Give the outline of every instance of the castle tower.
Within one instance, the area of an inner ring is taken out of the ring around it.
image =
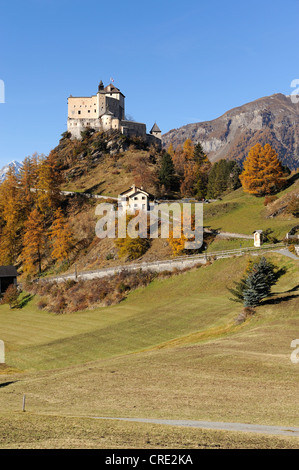
[[[100,92],[104,91],[104,86],[102,80],[101,80],[98,87],[98,92]]]
[[[157,138],[161,140],[162,138],[162,134],[160,129],[156,123],[155,121],[155,123],[150,131],[150,134]]]

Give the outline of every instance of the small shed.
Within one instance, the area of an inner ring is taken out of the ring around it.
[[[9,265],[11,266],[0,266],[0,294],[3,294],[6,290],[11,284],[17,285],[17,276],[18,274],[16,269],[15,266]]]
[[[263,231],[261,230],[256,230],[254,233],[254,246],[256,247],[260,247],[262,245],[263,241]]]

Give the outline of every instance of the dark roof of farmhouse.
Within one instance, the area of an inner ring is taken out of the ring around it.
[[[147,195],[149,199],[153,199],[156,197],[150,193],[149,193],[146,191],[142,190],[138,188],[136,188],[136,191],[128,197],[132,198],[134,196],[138,194],[143,194]]]
[[[18,274],[16,269],[14,265],[13,267],[12,265],[10,266],[0,266],[0,277],[17,277]]]

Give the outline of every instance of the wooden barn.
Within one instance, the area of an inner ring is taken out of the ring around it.
[[[8,287],[12,284],[17,285],[17,271],[15,267],[13,266],[0,266],[0,295],[4,293]]]

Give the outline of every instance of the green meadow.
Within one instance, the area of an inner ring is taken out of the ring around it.
[[[142,446],[149,447],[148,436],[160,446],[177,446],[179,441],[195,447],[204,434],[207,446],[234,447],[251,446],[251,438],[257,447],[296,447],[298,441],[252,435],[248,441],[248,435],[195,430],[176,429],[172,435],[176,438],[161,438],[171,431],[166,426],[118,422],[90,422],[89,416],[188,419],[293,426],[298,426],[298,365],[291,362],[291,341],[299,337],[299,294],[298,261],[273,253],[268,255],[276,264],[287,267],[287,272],[275,287],[273,295],[257,308],[256,314],[239,325],[235,321],[243,306],[229,300],[228,286],[242,275],[248,261],[248,256],[218,260],[211,264],[165,279],[157,279],[148,286],[130,293],[126,300],[117,305],[69,314],[56,315],[37,309],[37,298],[30,299],[22,309],[10,309],[5,305],[0,306],[0,337],[6,344],[6,364],[0,370],[0,427],[4,418],[14,423],[11,432],[16,432],[15,446],[24,447],[91,446],[108,447],[114,439],[118,447],[132,447],[139,428],[143,430],[138,441]],[[73,418],[82,431],[75,437],[69,429],[64,435],[51,431],[50,423],[57,421],[64,428]],[[41,434],[29,442],[26,436],[26,423],[34,421]],[[97,440],[97,433],[109,429],[109,438],[107,442]],[[26,393],[26,412],[22,413],[22,397]],[[6,440],[0,441],[0,446],[5,447],[10,440],[8,432]],[[90,439],[83,437],[84,430],[92,434]]]
[[[256,230],[264,230],[271,228],[278,239],[283,239],[288,231],[296,224],[296,220],[292,216],[280,215],[270,219],[266,217],[266,209],[264,205],[264,198],[260,198],[244,193],[241,187],[239,189],[225,196],[221,200],[208,204],[204,204],[204,225],[211,228],[234,233],[238,233],[250,235]],[[291,186],[280,193],[276,195],[279,198],[294,190],[294,186]]]

